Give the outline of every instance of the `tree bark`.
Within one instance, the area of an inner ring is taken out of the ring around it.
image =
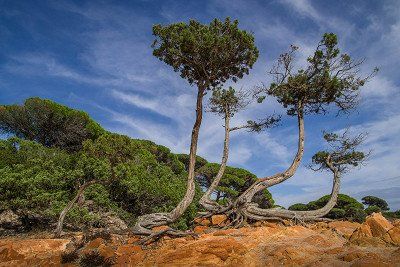
[[[65,217],[68,212],[72,207],[78,200],[81,196],[86,188],[91,185],[97,182],[95,181],[89,181],[80,186],[76,195],[75,196],[67,205],[62,211],[60,214],[55,232],[55,237],[59,237],[61,236],[63,224]]]
[[[333,166],[331,162],[327,162],[328,166],[333,173],[333,177],[334,176],[332,189],[329,201],[321,208],[316,210],[306,211],[295,211],[287,210],[279,208],[263,209],[259,208],[255,205],[251,205],[247,206],[244,212],[247,217],[253,219],[259,220],[263,218],[266,219],[271,217],[275,217],[289,219],[298,219],[304,221],[308,221],[317,219],[322,217],[329,213],[335,205],[336,205],[340,187],[340,174],[338,170]]]
[[[228,113],[229,114],[225,114],[225,133],[223,149],[223,154],[220,167],[218,172],[215,178],[208,189],[207,190],[199,201],[199,204],[209,211],[217,211],[221,209],[222,207],[215,201],[210,198],[213,192],[219,184],[220,181],[224,173],[226,166],[228,158],[229,150],[229,145],[230,129],[229,125],[230,121],[230,114]]]
[[[203,110],[203,103],[202,103],[206,87],[200,86],[198,90],[196,108],[196,119],[192,130],[191,139],[190,151],[189,156],[189,163],[187,185],[186,191],[185,195],[178,205],[169,213],[159,213],[147,214],[139,217],[135,225],[132,229],[134,233],[142,235],[152,235],[151,227],[159,226],[164,225],[175,222],[179,218],[180,218],[187,208],[191,203],[194,197],[195,193],[195,172],[194,174],[196,160],[198,137],[201,124],[202,120]]]
[[[303,106],[300,102],[297,109],[298,127],[298,149],[292,163],[287,170],[281,173],[276,174],[268,177],[260,178],[254,183],[241,195],[238,198],[235,202],[236,206],[247,203],[250,203],[256,193],[265,189],[269,187],[280,183],[288,179],[293,176],[299,166],[304,153],[304,142],[305,138],[304,121]]]

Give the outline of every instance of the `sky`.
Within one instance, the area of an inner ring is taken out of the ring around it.
[[[367,194],[385,198],[393,210],[400,209],[400,65],[400,4],[397,0],[375,1],[286,0],[258,1],[215,0],[205,1],[158,1],[142,0],[120,1],[25,1],[0,0],[0,104],[22,103],[27,98],[35,96],[49,99],[87,112],[107,130],[128,135],[133,138],[147,139],[166,146],[176,153],[188,153],[195,109],[196,88],[191,86],[168,66],[152,56],[152,25],[185,22],[194,19],[207,24],[213,19],[229,17],[239,20],[239,27],[254,34],[256,44],[261,54],[250,73],[233,86],[247,91],[262,83],[268,84],[272,78],[267,73],[280,54],[288,50],[291,44],[299,46],[295,64],[302,67],[326,31],[338,34],[340,49],[356,58],[365,58],[362,74],[368,74],[375,66],[380,68],[379,73],[362,88],[360,104],[351,114],[337,117],[335,112],[325,115],[310,115],[305,118],[306,135],[305,155],[295,176],[281,184],[270,188],[276,203],[286,207],[294,203],[311,201],[331,192],[332,176],[329,172],[313,172],[307,168],[313,154],[326,147],[322,138],[322,131],[340,131],[349,128],[352,133],[369,132],[362,149],[372,152],[365,166],[354,169],[343,176],[341,192],[360,199]],[[295,118],[285,115],[285,111],[274,98],[270,98],[262,104],[252,104],[233,119],[232,125],[239,125],[250,119],[257,119],[274,113],[283,115],[280,127],[260,133],[236,132],[232,133],[229,165],[247,169],[261,178],[287,169],[296,152],[297,140],[297,123]],[[222,118],[206,111],[200,133],[198,154],[212,162],[220,162],[224,130]]]

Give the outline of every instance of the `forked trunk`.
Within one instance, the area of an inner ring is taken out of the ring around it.
[[[144,235],[151,235],[152,233],[151,228],[157,226],[165,225],[174,222],[181,217],[191,203],[194,197],[195,193],[195,172],[194,174],[196,160],[198,137],[202,119],[203,107],[202,103],[204,95],[205,87],[199,87],[198,91],[196,109],[196,119],[192,130],[191,139],[191,143],[189,157],[189,163],[187,185],[186,191],[185,195],[178,205],[169,213],[159,213],[147,214],[139,217],[135,225],[132,229],[134,233]]]
[[[223,154],[220,167],[218,172],[215,178],[208,189],[207,190],[202,197],[199,202],[199,204],[207,210],[210,211],[218,211],[221,207],[217,202],[211,199],[211,195],[219,184],[220,181],[223,175],[225,170],[229,152],[229,143],[230,125],[229,127],[230,119],[230,114],[228,113],[229,114],[225,114],[225,133],[223,150]]]
[[[303,107],[300,103],[297,109],[298,127],[298,149],[293,161],[289,168],[285,171],[277,174],[259,179],[254,183],[243,193],[239,196],[235,203],[238,205],[251,202],[253,198],[256,193],[265,189],[269,187],[280,183],[288,179],[293,176],[299,166],[304,153],[304,142],[305,138],[304,123]]]
[[[76,195],[75,196],[67,205],[62,211],[60,214],[55,232],[55,237],[59,237],[61,236],[63,224],[65,217],[68,212],[83,194],[85,189],[89,186],[97,182],[95,181],[89,181],[80,186]]]

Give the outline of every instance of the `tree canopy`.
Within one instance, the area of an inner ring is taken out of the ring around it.
[[[370,206],[368,207],[374,206],[378,207],[380,210],[384,211],[389,210],[388,203],[384,200],[378,197],[372,196],[366,196],[362,198],[362,203],[365,205]]]
[[[0,132],[6,134],[12,135],[29,140],[36,141],[48,147],[56,147],[72,151],[78,151],[82,146],[82,142],[87,139],[95,139],[105,132],[100,125],[91,119],[87,113],[69,108],[49,100],[37,98],[28,98],[23,105],[4,105],[0,106]]]
[[[188,24],[181,22],[163,26],[159,24],[153,26],[153,35],[157,36],[153,44],[153,55],[173,67],[174,71],[179,72],[182,78],[187,79],[189,83],[205,88],[214,87],[230,79],[234,81],[243,77],[244,74],[248,74],[250,69],[258,58],[258,50],[255,45],[253,35],[243,30],[239,29],[237,20],[232,21],[227,17],[224,22],[215,18],[208,26],[195,20],[190,20]]]

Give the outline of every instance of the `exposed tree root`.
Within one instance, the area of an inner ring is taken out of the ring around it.
[[[154,213],[152,214],[147,214],[139,217],[135,225],[132,229],[132,233],[138,235],[151,236],[154,232],[151,230],[153,227],[165,225],[174,222],[171,218],[169,213]]]

